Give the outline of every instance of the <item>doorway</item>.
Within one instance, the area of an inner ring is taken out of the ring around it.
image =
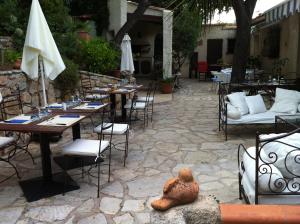
[[[208,39],[207,42],[207,60],[208,64],[217,64],[218,60],[221,59],[222,59],[223,51],[223,39]]]

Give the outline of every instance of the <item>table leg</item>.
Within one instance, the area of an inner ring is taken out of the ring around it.
[[[72,126],[72,128],[73,140],[80,139],[81,138],[80,127],[80,123],[75,124],[77,125]]]
[[[126,94],[122,94],[121,97],[121,99],[122,103],[121,101],[122,113],[122,121],[126,121],[127,115],[127,111],[125,107],[127,101],[126,98]]]
[[[116,98],[115,94],[110,94],[110,99],[111,103],[110,108],[111,106],[111,116],[113,116],[113,111],[115,111],[116,103]]]
[[[42,161],[42,165],[43,177],[45,181],[52,180],[52,171],[50,154],[51,154],[50,150],[49,141],[49,135],[47,134],[40,134],[40,148]]]
[[[40,146],[42,162],[42,173],[43,173],[42,177],[38,177],[26,180],[23,180],[19,182],[21,188],[27,201],[30,202],[36,201],[41,199],[50,197],[67,192],[79,189],[79,186],[74,182],[70,176],[66,176],[62,173],[58,173],[52,174],[51,163],[51,156],[49,142],[49,138],[50,134],[44,133],[40,133]],[[75,137],[78,137],[78,134],[76,132],[79,128],[80,131],[80,125],[75,128]],[[67,184],[65,186],[65,180]],[[80,132],[79,133],[80,137]]]

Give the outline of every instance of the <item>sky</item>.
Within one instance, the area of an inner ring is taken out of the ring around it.
[[[258,0],[254,12],[253,18],[254,18],[259,15],[259,14],[264,12],[269,9],[278,4],[285,1],[286,0]],[[220,23],[218,22],[227,23],[235,23],[235,15],[232,9],[231,11],[227,12],[229,13],[224,12],[220,14],[216,14],[213,20],[212,19],[212,23]]]

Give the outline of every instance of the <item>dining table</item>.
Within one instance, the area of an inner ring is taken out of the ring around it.
[[[114,88],[112,84],[107,86],[99,88],[97,87],[92,89],[90,92],[94,94],[106,94],[110,96],[111,107],[111,111],[115,111],[116,107],[116,97],[117,95],[121,95],[121,117],[120,119],[116,118],[116,120],[120,120],[121,122],[125,122],[127,118],[127,111],[125,107],[125,106],[127,102],[127,97],[135,93],[139,90],[143,88],[143,85],[129,84],[122,85],[115,87]]]
[[[51,104],[48,109],[49,113],[39,117],[37,114],[28,113],[0,122],[0,131],[5,131],[27,133],[32,133],[39,136],[39,143],[40,145],[42,176],[19,181],[19,184],[27,201],[30,202],[71,191],[79,189],[79,187],[71,177],[63,172],[53,173],[52,170],[51,151],[50,144],[50,137],[53,135],[62,135],[67,130],[71,128],[72,130],[72,136],[73,140],[81,138],[80,125],[81,121],[97,113],[108,105],[100,103],[96,105],[94,104],[90,106],[86,103],[71,107],[66,110],[56,105],[51,109]],[[29,121],[25,120],[26,116]]]

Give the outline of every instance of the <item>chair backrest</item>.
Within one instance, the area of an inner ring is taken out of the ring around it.
[[[158,82],[154,83],[152,91],[153,102],[154,101],[154,97],[157,89],[158,87],[158,83],[156,83]]]
[[[199,61],[198,64],[197,68],[199,73],[200,71],[201,73],[204,72],[202,73],[208,72],[208,63],[205,61]]]
[[[137,97],[135,94],[134,96],[131,100],[131,105],[130,109],[129,116],[127,119],[127,123],[128,123],[130,127],[131,125],[131,121],[133,120],[131,120],[133,112],[134,112],[134,109],[136,105],[137,101]]]
[[[23,104],[21,98],[21,93],[19,89],[18,87],[18,89],[11,93],[11,94],[4,96],[3,97],[2,101],[0,104],[1,119],[4,120],[9,118],[9,116],[15,116],[21,114],[23,114]]]
[[[83,75],[83,73],[80,77],[81,90],[84,97],[92,88],[92,84],[90,75]]]
[[[149,102],[149,99],[153,90],[153,83],[151,83],[153,82],[149,83],[146,97],[146,102],[145,102],[147,106]]]
[[[104,135],[108,136],[109,146],[110,147],[111,147],[111,143],[113,134],[114,124],[115,114],[115,110],[108,110],[104,109],[102,110],[101,119],[101,130],[99,134],[100,136],[100,140],[98,156],[100,156],[101,152],[101,144],[104,139],[103,136],[103,132],[110,129],[110,134],[105,133],[107,134]]]

